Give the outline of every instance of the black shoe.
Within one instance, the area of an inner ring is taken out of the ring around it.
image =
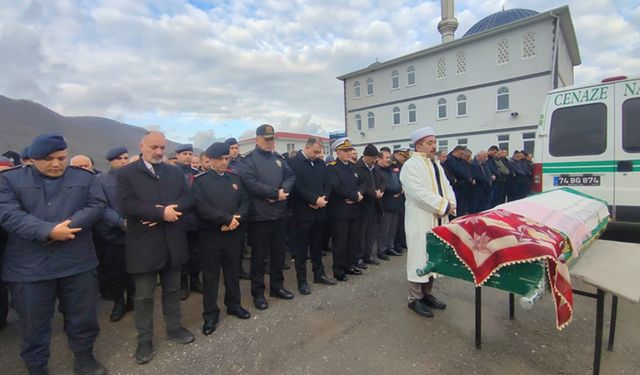
[[[181,280],[180,291],[180,297],[182,301],[186,300],[189,296],[190,292],[189,287],[189,280],[187,276],[182,276]]]
[[[139,341],[136,350],[135,355],[135,359],[137,364],[143,364],[147,363],[152,360],[154,355],[152,341]]]
[[[49,375],[49,373],[47,365],[42,365],[44,366],[29,366],[27,367],[29,375]]]
[[[298,289],[301,295],[307,295],[311,294],[311,291],[307,282],[308,281],[303,281],[298,283]]]
[[[363,271],[357,268],[353,267],[352,267],[346,271],[347,274],[354,275],[362,275],[363,273]]]
[[[125,313],[125,306],[124,299],[121,297],[114,299],[114,305],[113,307],[109,318],[111,322],[115,322],[120,321],[123,317]]]
[[[377,254],[377,258],[383,260],[387,261],[390,260],[389,256],[384,253],[380,252],[378,253]]]
[[[344,282],[345,282],[349,279],[348,278],[345,274],[339,275],[335,275],[334,273],[334,278],[339,281]]]
[[[393,249],[390,249],[385,251],[385,254],[391,256],[400,256],[403,254],[398,252]]]
[[[74,352],[74,373],[80,375],[103,375],[107,373],[106,368],[100,363],[96,360],[92,352],[92,348],[79,352]]]
[[[336,285],[337,283],[336,281],[331,279],[325,275],[321,275],[321,276],[314,278],[314,280],[313,282],[317,284],[332,285]]]
[[[428,294],[423,297],[421,301],[426,305],[432,308],[438,309],[441,310],[445,310],[446,308],[446,304],[440,301],[434,296],[432,294]]]
[[[192,275],[190,279],[190,290],[197,293],[202,294],[203,294],[203,285],[199,278],[196,273],[196,275]]]
[[[215,331],[217,322],[217,320],[210,319],[210,320],[205,319],[204,323],[202,327],[202,331],[203,335],[207,336],[211,334]]]
[[[251,278],[250,274],[245,271],[242,269],[241,268],[239,275],[239,279],[244,280],[251,280]]]
[[[270,290],[270,296],[282,299],[289,300],[294,298],[294,294],[287,290],[282,287]]]
[[[195,339],[194,335],[190,331],[183,327],[177,329],[167,333],[167,339],[174,342],[181,344],[188,344],[194,341]]]
[[[414,311],[421,316],[429,318],[434,316],[433,313],[430,308],[426,305],[420,300],[415,300],[407,304],[409,308]]]
[[[254,305],[257,309],[262,310],[266,310],[268,307],[268,305],[264,297],[265,296],[255,296],[253,299]]]
[[[372,265],[381,265],[379,264],[381,263],[376,260],[372,258],[368,259],[366,259],[365,258],[364,263]]]
[[[238,306],[227,310],[228,315],[231,315],[236,317],[240,319],[248,319],[252,316],[251,315],[247,310],[240,306]]]

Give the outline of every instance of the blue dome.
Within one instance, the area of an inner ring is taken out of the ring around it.
[[[515,21],[539,14],[537,11],[526,9],[508,9],[490,15],[484,18],[475,24],[462,36],[465,37],[504,25]]]

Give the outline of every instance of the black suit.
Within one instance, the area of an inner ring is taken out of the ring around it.
[[[205,320],[218,320],[219,310],[217,303],[220,268],[222,267],[224,276],[225,292],[224,303],[230,311],[240,306],[240,293],[239,278],[241,254],[240,240],[243,233],[240,228],[230,231],[222,231],[222,226],[231,224],[234,215],[241,215],[240,222],[246,221],[250,205],[249,197],[239,177],[230,173],[219,174],[213,170],[209,171],[196,177],[192,189],[199,226],[198,232],[201,262],[204,283],[203,304],[203,316]]]
[[[365,187],[363,200],[358,204],[360,217],[359,226],[359,243],[356,258],[358,262],[369,261],[372,257],[372,252],[377,238],[378,222],[382,214],[382,205],[381,200],[376,197],[376,190],[385,191],[384,179],[375,163],[371,170],[365,163],[361,157],[356,164],[357,174],[363,178]]]
[[[317,279],[325,275],[324,267],[322,261],[322,254],[327,208],[314,208],[309,205],[315,205],[318,198],[323,196],[330,201],[331,186],[328,175],[327,167],[321,159],[309,161],[301,150],[294,158],[290,159],[289,164],[296,176],[296,181],[290,197],[290,206],[293,212],[294,229],[295,233],[294,242],[294,257],[298,282],[306,281],[306,267],[308,251],[311,257],[314,276]]]
[[[117,172],[117,187],[118,203],[122,213],[127,221],[127,231],[125,241],[127,272],[132,273],[136,291],[134,302],[136,327],[139,341],[150,341],[153,333],[153,317],[154,291],[158,271],[161,279],[163,311],[168,332],[180,328],[180,268],[188,259],[188,254],[185,219],[181,218],[176,222],[164,222],[164,208],[155,206],[167,206],[176,203],[179,211],[187,211],[192,205],[192,197],[183,174],[177,167],[162,163],[153,165],[155,176],[147,167],[142,158],[138,161],[121,168]],[[144,221],[158,222],[155,226],[151,227],[142,223]]]

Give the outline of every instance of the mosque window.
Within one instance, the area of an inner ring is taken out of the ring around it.
[[[368,119],[367,117],[368,123],[368,129],[374,129],[375,127],[375,114],[374,116],[373,112],[368,112]]]
[[[369,96],[373,95],[374,91],[374,83],[372,78],[368,78],[367,81],[367,96]]]
[[[467,99],[466,95],[462,94],[457,96],[457,116],[459,117],[468,115],[467,114]]]
[[[501,111],[508,110],[509,108],[509,90],[507,87],[503,86],[498,89],[497,94],[497,111]]]
[[[360,89],[360,83],[359,81],[355,81],[353,85],[354,93],[354,98],[359,98],[361,94]]]
[[[356,130],[362,130],[362,120],[361,115],[357,114],[355,117],[356,126]]]
[[[417,122],[416,106],[414,104],[410,104],[408,107],[408,122],[409,124],[413,124]]]
[[[415,85],[416,81],[416,75],[414,66],[409,66],[407,69],[407,84],[408,86],[412,86]]]
[[[437,79],[441,79],[446,78],[447,73],[446,64],[446,58],[441,56],[438,60],[437,67]]]
[[[448,152],[448,140],[438,140],[438,151],[441,151]]]
[[[446,119],[447,117],[447,102],[445,98],[441,98],[438,100],[437,113],[438,119]]]
[[[508,41],[505,39],[503,39],[498,42],[497,47],[497,61],[498,65],[505,64],[509,62],[510,58],[510,54]]]
[[[392,85],[392,89],[398,89],[399,87],[399,74],[397,70],[393,70],[391,74]]]
[[[398,107],[394,107],[392,111],[393,113],[393,126],[397,126],[400,125],[400,108]]]
[[[524,34],[522,44],[522,59],[531,58],[536,55],[536,47],[535,34],[532,32],[528,32]]]
[[[466,72],[466,52],[461,50],[457,52],[457,74],[462,74]]]

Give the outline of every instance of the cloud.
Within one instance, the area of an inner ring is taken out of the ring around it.
[[[202,131],[198,131],[189,139],[192,143],[194,147],[199,148],[203,150],[207,148],[212,144],[216,142],[223,142],[226,138],[217,136],[215,130],[206,130]]]

